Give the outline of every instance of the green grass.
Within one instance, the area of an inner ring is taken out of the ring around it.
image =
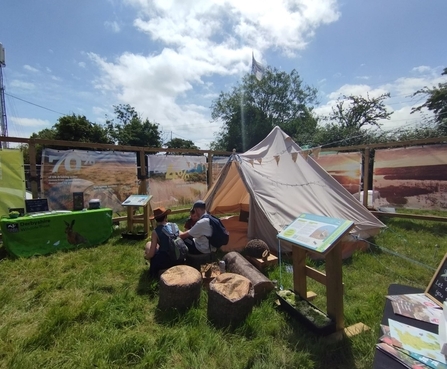
[[[361,322],[372,328],[362,334],[335,342],[314,335],[276,306],[274,293],[256,307],[243,325],[232,331],[216,329],[206,320],[207,295],[204,289],[199,304],[183,315],[157,310],[158,286],[147,279],[147,265],[143,258],[144,242],[123,240],[118,229],[108,243],[97,247],[25,259],[9,259],[1,248],[3,258],[0,262],[0,368],[185,368],[371,368],[388,286],[392,283],[399,283],[425,289],[447,249],[447,224],[443,223],[391,218],[385,221],[389,228],[374,239],[368,251],[357,253],[343,263],[345,326]],[[277,280],[285,289],[293,287],[289,260],[284,258],[282,267],[268,270],[269,278]],[[319,293],[314,303],[325,310],[325,288],[314,281],[308,280],[309,289]],[[324,272],[324,263],[309,260],[309,264]],[[170,218],[182,226],[185,219],[177,215]]]

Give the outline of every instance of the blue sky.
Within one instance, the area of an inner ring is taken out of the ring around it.
[[[440,73],[446,66],[447,0],[267,0],[262,2],[249,0],[90,0],[65,1],[43,0],[4,0],[1,7],[0,38],[6,53],[6,66],[3,70],[9,136],[24,137],[54,125],[61,115],[74,113],[86,116],[90,121],[103,124],[107,116],[113,117],[113,105],[130,104],[145,118],[160,125],[165,140],[176,137],[191,140],[202,149],[207,149],[221,125],[211,121],[211,104],[221,91],[228,91],[250,70],[252,50],[258,62],[289,72],[296,68],[305,83],[318,89],[319,104],[315,111],[319,115],[327,114],[338,97],[344,94],[378,96],[389,91],[391,98],[386,101],[388,110],[394,112],[391,120],[382,122],[384,130],[417,126],[421,121],[421,115],[410,114],[411,107],[421,103],[421,99],[410,98],[417,89],[447,81]]]

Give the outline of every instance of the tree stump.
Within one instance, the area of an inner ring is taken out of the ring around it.
[[[243,276],[250,280],[253,286],[254,290],[254,294],[255,302],[257,303],[264,298],[268,293],[274,289],[274,283],[270,280],[255,267],[245,258],[241,254],[237,252],[233,251],[226,254],[223,258],[226,264],[226,270],[232,273],[235,273]]]
[[[158,306],[160,310],[175,309],[179,311],[184,311],[190,308],[191,306],[199,301],[202,285],[202,276],[200,272],[190,266],[184,265],[179,265],[170,268],[163,273],[160,277],[159,300]]]
[[[188,254],[186,258],[186,265],[188,265],[194,268],[199,271],[201,271],[201,265],[211,263],[215,260],[215,253],[209,253],[205,254]]]
[[[246,278],[240,275],[232,273],[223,273],[211,281],[209,285],[208,296],[208,306],[207,311],[208,319],[217,327],[223,328],[228,327],[235,327],[242,323],[251,312],[254,304],[254,291],[251,282]]]

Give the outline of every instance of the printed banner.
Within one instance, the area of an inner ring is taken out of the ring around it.
[[[73,210],[73,192],[84,192],[84,205],[87,209],[90,199],[99,199],[101,208],[111,208],[115,212],[126,212],[121,203],[130,195],[138,193],[138,187],[136,157],[135,152],[127,152],[105,151],[101,152],[77,150],[66,150],[44,149],[42,156],[41,176],[42,180],[42,190],[49,203],[50,210]]]
[[[313,159],[322,167],[336,180],[347,190],[352,194],[359,194],[361,181],[361,172],[362,154],[359,152],[353,152],[349,153],[325,154],[320,153],[319,157]]]
[[[431,145],[430,146],[402,148],[383,150],[376,150],[374,162],[374,175],[373,179],[374,191],[380,195],[374,202],[374,207],[388,206],[415,209],[447,209],[447,145]]]
[[[149,183],[150,193],[153,197],[151,202],[153,208],[160,206],[168,207],[189,205],[198,199],[203,198],[207,191],[207,181],[206,160],[205,156],[188,156],[166,155],[149,155]]]
[[[9,212],[9,208],[24,208],[25,201],[25,180],[23,156],[22,152],[19,150],[10,150],[6,149],[4,150],[0,150],[0,215],[7,215]]]
[[[62,250],[94,246],[106,241],[112,235],[112,211],[109,209],[100,209],[96,210],[89,210],[74,212],[50,212],[46,215],[36,215],[21,217],[14,219],[1,219],[1,229],[3,237],[3,242],[6,249],[10,254],[20,257],[29,257],[35,255],[43,255]]]
[[[221,156],[214,156],[212,159],[212,177],[213,183],[215,183],[219,176],[221,171],[225,165],[228,161],[229,157]]]

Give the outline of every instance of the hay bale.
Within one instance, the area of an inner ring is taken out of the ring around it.
[[[170,268],[163,273],[160,277],[159,300],[158,306],[160,310],[175,309],[179,311],[184,311],[190,308],[191,306],[199,301],[202,284],[202,277],[200,272],[190,266],[184,265],[179,265]]]
[[[223,273],[212,280],[209,285],[208,296],[208,307],[207,311],[208,319],[217,327],[225,328],[226,327],[235,327],[242,323],[252,310],[254,303],[254,291],[251,282],[246,278],[240,275],[232,273]]]
[[[247,244],[244,249],[242,253],[245,255],[256,258],[266,258],[270,254],[270,250],[268,246],[263,240],[259,239],[251,239]]]
[[[233,251],[225,255],[223,259],[226,264],[226,270],[232,273],[235,273],[243,276],[250,280],[253,286],[254,290],[254,297],[256,303],[263,299],[268,293],[274,289],[274,283],[270,280],[255,267],[245,258],[241,254],[237,252]]]

